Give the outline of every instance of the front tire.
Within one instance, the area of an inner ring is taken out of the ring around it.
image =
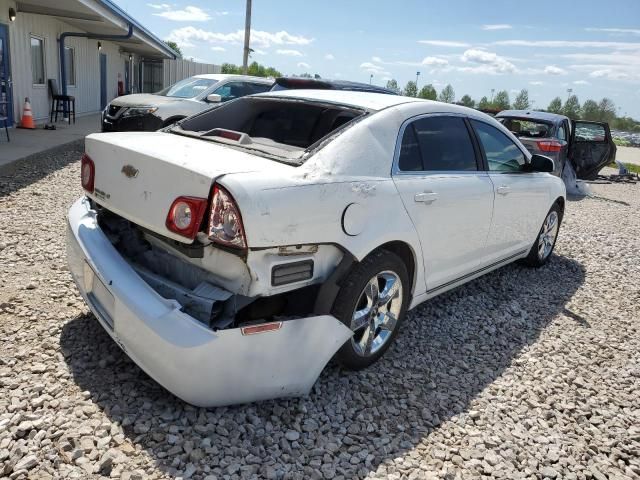
[[[409,278],[405,264],[397,255],[381,248],[363,260],[345,277],[331,313],[355,333],[340,349],[336,354],[337,361],[344,367],[351,370],[360,370],[376,362],[387,350],[395,338],[405,315],[408,303],[410,286]]]
[[[546,216],[540,231],[528,255],[524,260],[525,264],[531,267],[540,267],[547,263],[554,249],[560,226],[562,217],[562,213],[559,205],[555,203]]]

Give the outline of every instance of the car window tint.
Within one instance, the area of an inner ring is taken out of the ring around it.
[[[231,82],[220,87],[213,92],[221,96],[223,102],[227,101],[247,95],[254,93],[247,83],[241,82]]]
[[[418,143],[413,126],[413,124],[409,124],[405,129],[401,145],[398,165],[399,171],[422,171],[423,169],[422,160]]]
[[[564,124],[561,124],[558,130],[557,138],[561,140],[565,141],[567,140],[567,136],[566,131]]]
[[[249,83],[248,85],[249,89],[251,92],[251,94],[255,94],[270,91],[271,87],[272,86],[268,84],[256,83]]]
[[[606,133],[603,125],[599,124],[595,124],[579,122],[576,122],[575,127],[575,138],[578,142],[582,141],[599,142],[605,141]]]
[[[483,122],[472,120],[472,123],[484,150],[490,171],[497,171],[516,172],[521,170],[526,161],[525,156],[512,140],[508,138],[505,134],[494,127]]]
[[[424,171],[473,171],[477,170],[475,154],[468,131],[462,117],[434,116],[422,118],[413,122],[415,135],[422,157]]]

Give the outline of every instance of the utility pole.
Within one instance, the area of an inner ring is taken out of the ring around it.
[[[417,71],[416,74],[416,91],[418,91],[418,79],[420,75],[420,71]]]
[[[572,88],[568,88],[567,91],[568,96],[567,101],[570,98],[573,91],[573,89]]]
[[[372,84],[372,80],[374,75],[372,74],[370,74],[370,82],[368,83]]]
[[[250,38],[251,22],[251,18],[252,0],[246,0],[246,5],[245,28],[244,44],[243,57],[243,73],[246,75],[248,72],[248,61],[250,50]]]
[[[491,98],[490,102],[492,105],[493,101],[495,90],[493,87],[491,90]]]

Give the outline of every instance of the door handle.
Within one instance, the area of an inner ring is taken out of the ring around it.
[[[511,188],[505,185],[504,185],[497,187],[496,192],[501,195],[506,195],[511,192]]]
[[[424,193],[419,193],[415,194],[414,199],[415,202],[429,204],[433,203],[438,198],[438,194],[435,192],[422,192]]]

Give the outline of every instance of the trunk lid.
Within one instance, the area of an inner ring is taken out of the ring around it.
[[[194,139],[163,132],[121,132],[93,134],[88,136],[85,143],[86,153],[95,163],[95,191],[88,195],[101,205],[119,215],[141,226],[164,236],[186,243],[193,242],[168,230],[164,224],[173,200],[181,196],[208,198],[215,179],[225,174],[248,172],[281,170],[288,173],[293,167],[205,140]]]

